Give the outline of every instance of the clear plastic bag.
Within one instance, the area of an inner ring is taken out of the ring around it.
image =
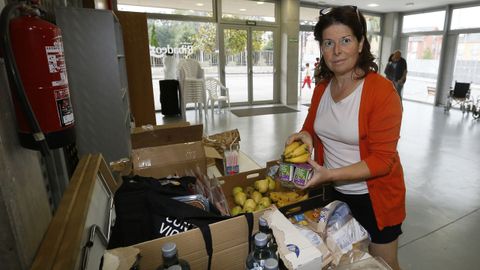
[[[370,242],[369,234],[353,217],[347,204],[340,201],[334,201],[321,210],[320,222],[324,225],[323,235],[327,245],[333,256],[332,266],[337,266],[343,260],[349,261],[356,260],[363,257],[361,255],[368,252],[368,246]]]

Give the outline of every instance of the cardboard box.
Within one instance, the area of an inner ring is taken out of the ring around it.
[[[171,175],[176,174],[181,176],[191,174],[190,171],[197,171],[203,174],[207,174],[207,165],[205,151],[201,142],[193,142],[176,144],[152,147],[135,149],[132,152],[133,173],[142,176],[161,178]]]
[[[247,221],[244,216],[239,216],[227,220],[209,225],[211,231],[213,252],[211,270],[219,269],[240,270],[245,269],[245,264],[248,253],[249,238]],[[138,248],[142,257],[140,261],[140,269],[145,270],[154,270],[162,264],[161,248],[164,243],[169,242],[176,242],[179,257],[188,261],[192,270],[203,270],[207,269],[208,261],[208,256],[206,252],[205,245],[202,235],[199,229],[194,229],[186,232],[134,245],[134,247]],[[258,218],[262,215],[262,211],[254,214],[254,226],[253,233],[258,232]]]
[[[159,178],[174,174],[183,175],[185,171],[194,169],[207,174],[207,160],[209,156],[222,157],[212,148],[204,147],[201,141],[202,135],[199,128],[202,125],[165,128],[143,131],[132,137],[132,144],[137,147],[132,152],[133,173],[140,175]],[[249,245],[248,223],[243,215],[209,225],[211,230],[213,252],[211,269],[244,269]],[[179,257],[189,262],[191,269],[207,269],[208,257],[200,229],[194,229],[186,232],[134,245],[134,247],[140,249],[141,258],[140,263],[140,270],[154,270],[162,264],[161,248],[163,244],[170,241],[176,243]],[[254,232],[258,231],[258,218],[262,213],[257,211],[254,215]],[[188,134],[180,138],[174,138],[174,134]],[[229,179],[229,184],[235,185],[235,181],[242,181]],[[264,176],[263,170],[259,170],[260,175]],[[169,143],[167,142],[180,142],[181,143]],[[168,140],[166,142],[160,140]]]
[[[187,122],[182,122],[181,124],[156,126],[147,126],[136,128],[134,128],[131,135],[132,149],[135,149],[183,143],[188,142],[202,141],[203,129],[203,125],[191,125]]]
[[[219,158],[219,154],[213,148],[205,149],[202,142],[203,129],[203,125],[186,125],[189,123],[180,125],[155,126],[150,128],[137,128],[132,135],[132,155],[131,160],[134,174],[150,177],[161,178],[174,174],[181,175],[192,174],[193,171],[207,175],[207,160],[212,157]]]
[[[78,269],[83,259],[84,252],[81,248],[85,246],[90,235],[87,211],[94,212],[95,216],[103,217],[105,210],[98,207],[98,200],[93,200],[96,181],[105,180],[110,190],[115,191],[117,186],[110,174],[109,169],[100,155],[89,155],[81,160],[68,187],[52,222],[37,253],[32,268],[41,270],[52,269]],[[227,220],[209,225],[211,231],[213,252],[211,269],[222,269],[243,270],[248,253],[249,241],[248,224],[244,216],[239,216]],[[188,261],[192,270],[206,270],[208,263],[208,258],[203,237],[199,229],[194,229],[186,232],[133,245],[140,250],[141,257],[140,262],[140,270],[155,270],[162,264],[161,247],[165,242],[175,242],[177,246],[179,257]],[[105,247],[96,240],[89,254],[89,263],[94,266],[86,269],[97,269]],[[253,230],[252,234],[258,232],[258,219],[262,213],[254,213]],[[93,203],[97,207],[88,207]],[[104,225],[104,222],[99,222],[98,225]]]
[[[267,175],[267,169],[263,168],[264,169],[259,169],[241,173],[234,175],[221,177],[220,180],[223,181],[222,188],[228,203],[230,209],[236,205],[234,201],[234,197],[233,196],[232,191],[234,187],[239,186],[244,188],[248,186],[253,186],[255,181],[265,179]]]

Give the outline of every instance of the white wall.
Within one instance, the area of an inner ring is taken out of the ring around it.
[[[298,40],[300,28],[299,23],[299,1],[295,0],[281,0],[281,34],[280,67],[281,74],[280,79],[281,92],[280,97],[281,103],[289,105],[297,105],[298,73],[298,52],[299,40]]]

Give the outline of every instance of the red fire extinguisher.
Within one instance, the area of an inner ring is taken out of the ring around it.
[[[30,149],[40,149],[38,141],[44,139],[50,149],[62,147],[75,142],[74,119],[70,96],[61,32],[57,26],[40,18],[37,14],[38,10],[29,6],[25,5],[20,8],[23,14],[12,19],[8,18],[10,36],[6,37],[11,42],[7,41],[4,50],[13,52],[14,58],[12,69],[16,67],[18,74],[14,71],[8,72],[12,94],[18,125],[18,132],[21,145]],[[28,108],[24,108],[29,103],[34,119],[29,115]],[[34,130],[34,120],[38,123],[40,131]],[[17,90],[23,87],[24,91]],[[12,78],[12,76],[18,76],[19,78]],[[14,82],[19,79],[19,83]],[[24,93],[25,97],[20,96]]]

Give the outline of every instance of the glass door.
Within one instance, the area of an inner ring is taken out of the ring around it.
[[[272,103],[274,99],[274,44],[273,40],[274,36],[274,31],[270,29],[263,29],[258,27],[240,26],[224,26],[220,32],[221,34],[220,55],[223,55],[220,70],[226,86],[229,88],[230,102],[239,105],[248,105],[264,103]]]
[[[253,102],[256,103],[273,101],[274,77],[274,44],[273,39],[274,33],[270,30],[252,30],[251,34],[252,40],[251,44],[252,56],[252,78]]]
[[[402,95],[404,99],[418,101],[433,104],[435,99],[436,88],[439,66],[442,42],[443,37],[440,35],[428,35],[424,36],[410,36],[406,38],[406,50],[402,50],[402,56],[406,59],[408,68],[407,79],[404,86]]]
[[[225,84],[229,89],[230,99],[230,103],[247,103],[249,99],[248,95],[249,83],[249,79],[248,77],[249,73],[247,48],[248,46],[248,29],[227,28],[223,30],[223,51],[224,59],[221,69],[221,76],[224,76]]]

